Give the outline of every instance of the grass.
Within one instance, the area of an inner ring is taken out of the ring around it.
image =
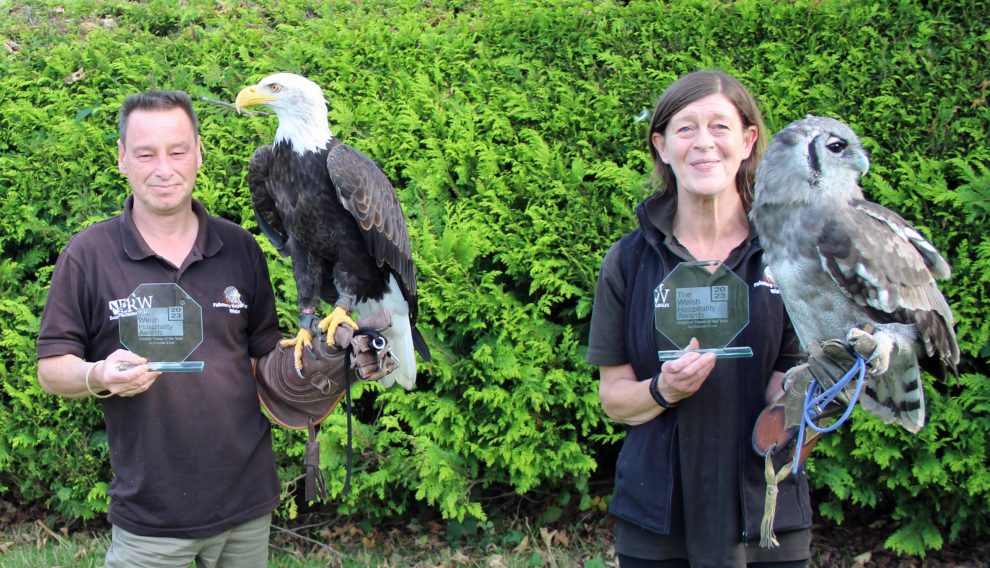
[[[435,567],[478,568],[613,568],[617,567],[608,518],[602,510],[586,514],[571,512],[548,523],[545,516],[514,515],[504,510],[498,522],[473,523],[411,518],[376,526],[365,519],[337,517],[322,513],[302,514],[287,527],[284,520],[276,520],[271,531],[269,565],[273,568],[312,568],[323,567],[358,568],[431,568]],[[854,519],[845,527],[822,521],[814,526],[810,568],[861,568],[897,566],[901,568],[985,568],[990,566],[990,545],[981,537],[929,553],[924,559],[900,556],[881,547],[883,542],[897,527],[884,519]],[[0,566],[7,568],[68,567],[101,568],[110,537],[106,521],[73,530],[58,527],[52,517],[20,516],[18,522],[0,514]]]
[[[496,534],[476,534],[448,539],[448,528],[433,521],[422,525],[414,521],[406,526],[381,529],[349,523],[314,525],[289,530],[274,526],[271,535],[269,564],[271,568],[364,567],[463,567],[526,568],[539,566],[597,568],[615,567],[614,552],[607,537],[608,529],[595,522],[604,532],[580,530],[573,537],[563,529],[533,529],[526,525],[508,528]],[[103,557],[109,542],[109,531],[102,529],[77,531],[53,530],[40,521],[0,528],[0,563],[6,568],[68,567],[94,568],[103,566]]]
[[[87,531],[74,534],[60,533],[53,531],[40,520],[33,523],[27,523],[4,527],[0,533],[0,553],[3,557],[2,563],[4,567],[73,567],[86,568],[103,566],[103,555],[109,542],[109,535],[95,534]]]

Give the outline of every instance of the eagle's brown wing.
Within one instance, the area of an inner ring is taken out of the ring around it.
[[[286,248],[288,236],[281,217],[276,208],[275,202],[268,188],[268,180],[271,168],[273,155],[271,144],[258,147],[249,162],[247,178],[251,195],[251,199],[256,218],[260,228],[280,253],[284,256],[288,255]]]
[[[356,149],[338,142],[329,149],[327,157],[327,168],[340,200],[344,207],[357,221],[362,231],[368,251],[375,259],[379,266],[387,265],[397,277],[404,296],[409,304],[411,321],[416,322],[417,304],[417,287],[406,221],[395,190],[386,176],[374,162]]]

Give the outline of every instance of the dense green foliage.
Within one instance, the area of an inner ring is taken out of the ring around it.
[[[364,385],[357,390],[352,493],[343,497],[346,421],[340,411],[324,427],[324,463],[333,494],[331,507],[382,517],[427,507],[459,522],[486,518],[486,502],[506,491],[537,496],[565,490],[587,508],[597,452],[622,438],[599,409],[595,370],[582,360],[599,261],[608,245],[633,226],[632,207],[649,193],[644,124],[634,121],[678,75],[700,68],[720,68],[741,78],[758,96],[772,132],[809,112],[841,118],[861,134],[874,159],[863,186],[873,199],[898,211],[933,240],[955,269],[944,289],[953,307],[964,356],[962,377],[926,387],[930,424],[916,437],[857,412],[852,426],[820,443],[811,478],[825,498],[820,511],[837,520],[855,511],[874,510],[900,522],[886,545],[916,555],[964,535],[986,533],[990,518],[990,368],[990,297],[990,105],[987,101],[990,43],[990,9],[985,2],[688,1],[675,3],[508,0],[228,1],[50,0],[14,3],[0,13],[0,115],[0,347],[0,489],[9,501],[42,502],[63,516],[89,518],[106,510],[106,446],[98,405],[46,396],[37,385],[34,341],[53,263],[71,234],[119,210],[128,186],[115,167],[116,112],[126,94],[151,87],[184,89],[197,98],[206,157],[195,194],[212,211],[257,232],[246,191],[246,165],[254,147],[274,138],[274,116],[241,116],[206,99],[231,101],[240,88],[282,69],[306,75],[325,87],[333,133],[375,159],[395,183],[407,214],[419,278],[421,324],[435,359],[420,369],[420,388],[410,393]],[[284,331],[295,323],[295,290],[288,264],[259,236],[270,260]],[[301,435],[279,431],[276,438],[286,481],[300,473]]]

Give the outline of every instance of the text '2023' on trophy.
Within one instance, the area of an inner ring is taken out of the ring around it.
[[[174,283],[146,283],[138,286],[127,299],[119,314],[119,333],[121,344],[130,351],[149,360],[149,370],[167,372],[201,372],[205,366],[204,361],[185,361],[203,341],[202,307],[180,287]]]
[[[726,347],[749,324],[749,290],[744,281],[719,261],[683,262],[676,266],[654,291],[654,316],[656,329],[679,349],[658,351],[658,358],[662,361],[675,359],[686,353],[686,348],[693,336],[699,339],[699,353],[712,352],[719,358],[753,357],[752,349],[747,346]]]

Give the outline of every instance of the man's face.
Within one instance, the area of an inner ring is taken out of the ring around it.
[[[202,163],[202,158],[199,139],[187,114],[180,107],[163,111],[135,110],[129,115],[124,139],[118,141],[118,167],[128,180],[135,198],[134,207],[138,213],[153,215],[171,215],[189,207],[197,172]]]

